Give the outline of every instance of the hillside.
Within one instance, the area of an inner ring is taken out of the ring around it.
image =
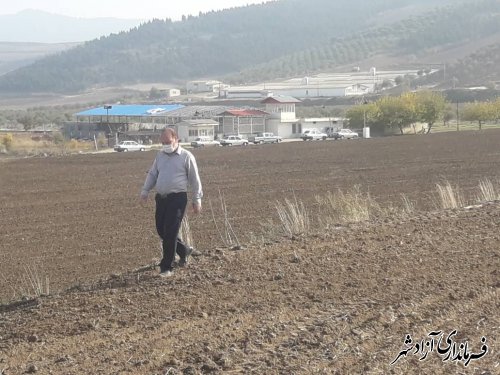
[[[496,88],[500,83],[500,35],[495,34],[493,38],[487,38],[487,42],[496,39],[491,45],[482,46],[474,45],[476,49],[472,52],[464,57],[450,64],[446,68],[446,75],[443,81],[443,71],[420,79],[417,83],[425,85],[432,84],[437,84],[441,88],[469,87],[474,86],[485,86],[489,88]]]
[[[0,76],[6,73],[31,64],[45,56],[61,52],[79,45],[79,43],[38,43],[16,42],[0,42]]]
[[[74,92],[92,87],[142,82],[178,82],[205,77],[221,77],[243,71],[245,73],[231,76],[233,82],[265,80],[270,72],[276,77],[315,71],[353,62],[376,53],[391,54],[415,54],[468,38],[477,39],[492,31],[498,23],[498,2],[491,0],[477,2],[451,2],[447,0],[377,0],[368,2],[361,0],[284,0],[208,13],[176,22],[168,20],[153,20],[129,31],[91,41],[69,51],[40,60],[32,65],[0,77],[0,91],[21,92]],[[458,14],[463,19],[468,20],[467,27],[451,27],[451,20]],[[444,10],[433,12],[436,6],[450,6]]]
[[[421,16],[415,16],[387,25],[365,30],[342,37],[334,38],[318,46],[290,54],[244,70],[236,75],[231,75],[230,79],[244,82],[254,77],[259,77],[264,80],[280,77],[299,76],[313,72],[328,71],[346,65],[350,67],[354,64],[368,66],[390,66],[422,69],[431,64],[453,64],[459,59],[466,59],[465,63],[474,64],[468,68],[472,75],[466,76],[460,75],[466,80],[472,79],[476,70],[475,64],[482,59],[467,56],[471,54],[488,54],[488,64],[483,64],[482,71],[488,71],[491,75],[500,78],[498,65],[494,66],[490,61],[499,58],[495,53],[498,49],[498,43],[493,50],[488,44],[495,45],[500,39],[500,2],[491,0],[467,3],[436,10]],[[483,47],[485,51],[478,52]],[[372,65],[366,65],[370,60]],[[478,74],[477,79],[482,79]]]

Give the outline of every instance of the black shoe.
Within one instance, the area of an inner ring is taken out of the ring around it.
[[[180,258],[179,262],[179,266],[181,267],[185,267],[188,264],[189,258],[193,252],[193,247],[186,247],[186,252],[185,256]]]

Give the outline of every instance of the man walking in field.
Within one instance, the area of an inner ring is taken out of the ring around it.
[[[188,185],[192,191],[192,204],[193,212],[197,214],[201,212],[201,199],[203,195],[202,188],[196,161],[192,153],[182,148],[179,144],[178,137],[174,129],[166,128],[163,132],[160,139],[163,145],[162,150],[158,152],[154,161],[148,173],[140,195],[141,201],[145,203],[151,190],[156,187],[156,211],[155,216],[157,232],[162,240],[163,257],[160,263],[160,276],[167,277],[172,275],[172,264],[176,253],[180,256],[179,266],[185,266],[193,250],[185,244],[178,238],[178,234],[187,204],[187,197]]]

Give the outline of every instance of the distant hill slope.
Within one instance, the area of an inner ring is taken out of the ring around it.
[[[8,72],[30,64],[43,57],[48,55],[57,53],[74,47],[81,43],[48,43],[0,42],[0,75],[4,74]]]
[[[295,76],[338,67],[377,55],[413,55],[422,59],[428,51],[441,49],[468,40],[479,40],[484,37],[499,32],[500,18],[500,2],[493,0],[471,1],[427,0],[305,0],[284,0],[204,14],[199,17],[189,17],[181,22],[154,20],[129,31],[92,41],[56,56],[47,57],[28,66],[0,77],[0,90],[19,92],[73,92],[91,87],[141,82],[179,81],[208,77],[230,77],[233,82],[251,82],[271,78]],[[435,12],[437,4],[448,7]]]
[[[83,42],[122,31],[127,31],[141,23],[141,20],[137,20],[110,18],[79,18],[53,14],[37,10],[25,10],[14,14],[4,15],[0,15],[0,42],[54,43]]]
[[[439,72],[419,79],[418,83],[424,85],[432,84],[445,89],[459,87],[484,86],[491,88],[495,88],[499,86],[500,82],[500,34],[494,43],[477,49],[473,52],[446,67],[445,77],[443,80],[443,73]]]
[[[304,50],[292,53],[259,65],[251,67],[227,78],[244,83],[254,77],[259,77],[264,80],[279,77],[295,76],[330,70],[343,65],[378,59],[393,64],[417,67],[432,63],[448,63],[457,61],[476,51],[473,47],[480,48],[486,39],[492,45],[500,40],[500,1],[486,0],[459,4],[439,9],[421,16],[414,16],[389,25],[368,29],[343,37],[333,38],[326,43]]]

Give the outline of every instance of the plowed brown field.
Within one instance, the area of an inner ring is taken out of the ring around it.
[[[192,150],[198,160],[205,193],[203,215],[189,215],[195,245],[199,252],[186,269],[177,269],[172,279],[160,279],[154,265],[161,253],[154,227],[152,200],[145,208],[138,204],[138,194],[155,152],[93,154],[0,161],[0,303],[0,374],[219,374],[448,374],[452,373],[491,374],[500,373],[499,343],[500,311],[500,203],[496,201],[454,210],[437,210],[436,184],[445,181],[459,187],[470,204],[477,202],[479,180],[488,178],[499,188],[500,168],[500,130],[346,141],[294,142],[270,145]],[[412,215],[377,216],[368,222],[321,226],[319,219],[322,209],[314,197],[341,189],[347,191],[358,185],[383,207],[402,207],[401,193],[413,202],[418,210]],[[308,207],[313,228],[310,234],[292,239],[279,235],[276,201],[295,198]],[[430,331],[441,331],[445,341],[454,328],[458,331],[450,340],[457,345],[455,354],[447,359],[435,349],[422,359]],[[227,206],[227,216],[241,245],[240,251],[224,247],[218,231],[222,226],[221,196]],[[489,352],[467,364],[458,358],[460,343],[468,342],[468,353],[481,354],[483,336]],[[22,299],[35,293],[31,281],[39,279],[41,290],[50,286],[50,296]],[[404,348],[405,335],[411,334],[413,349],[394,364],[390,364]]]

